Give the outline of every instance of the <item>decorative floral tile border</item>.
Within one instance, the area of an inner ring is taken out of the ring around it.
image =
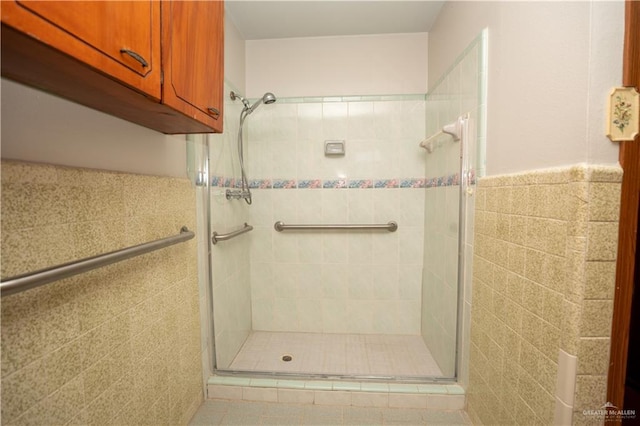
[[[341,188],[346,189],[387,189],[398,188],[407,189],[440,187],[457,186],[460,184],[460,176],[458,172],[450,175],[432,178],[412,178],[390,179],[330,179],[326,180],[318,179],[253,179],[248,182],[251,189],[337,189]],[[211,179],[211,187],[218,187],[237,188],[241,187],[241,182],[239,178],[231,178],[220,176],[213,176]],[[470,180],[472,184],[476,184],[475,170],[470,170]]]
[[[273,182],[273,189],[296,189],[297,187],[297,181],[293,179],[275,179]]]
[[[345,178],[341,180],[327,180],[323,181],[323,188],[328,189],[348,188],[348,182]]]
[[[318,179],[313,179],[315,180],[300,180],[298,183],[298,188],[301,189],[311,189],[322,188],[323,185],[322,180]]]

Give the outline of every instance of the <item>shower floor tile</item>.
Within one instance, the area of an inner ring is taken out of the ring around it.
[[[420,336],[341,334],[303,333],[255,331],[251,333],[230,366],[234,370],[245,370],[294,373],[323,373],[343,375],[389,376],[442,376],[440,369]],[[291,356],[291,361],[284,361],[283,356]]]

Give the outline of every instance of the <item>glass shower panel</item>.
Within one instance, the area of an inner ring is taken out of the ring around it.
[[[436,83],[427,96],[426,116],[428,136],[437,134],[444,126],[455,122],[463,115],[467,120],[467,135],[458,141],[448,134],[442,134],[432,139],[430,152],[426,152],[425,228],[421,334],[445,377],[460,377],[459,367],[469,347],[462,337],[468,334],[468,317],[470,310],[470,295],[468,289],[471,265],[470,252],[472,232],[465,232],[473,222],[473,187],[476,173],[484,173],[484,114],[486,103],[486,30],[473,41]]]
[[[211,278],[214,338],[215,342],[215,364],[218,369],[227,369],[251,331],[251,302],[249,254],[249,245],[250,233],[238,238],[210,245]],[[242,200],[227,200],[225,194],[228,188],[238,188],[240,181],[240,171],[236,147],[239,122],[239,117],[242,104],[231,100],[228,95],[234,88],[225,83],[224,126],[224,134],[208,134],[209,158],[209,239],[212,231],[223,234],[240,229],[248,219],[248,205]]]
[[[418,144],[425,136],[425,95],[281,99],[263,109],[248,122],[248,170],[254,201],[249,210],[249,221],[254,227],[250,240],[252,333],[230,369],[268,372],[279,371],[303,374],[337,374],[351,376],[442,377],[420,335],[424,216],[424,155]],[[276,221],[292,224],[367,224],[397,221],[398,231],[316,231],[278,232],[273,228]],[[325,141],[345,141],[345,156],[324,155]],[[267,357],[254,359],[243,357],[245,351]],[[292,357],[292,361],[281,361],[282,353]]]
[[[471,262],[463,263],[472,243],[466,230],[472,223],[474,175],[483,173],[486,94],[486,32],[468,47],[427,95],[334,97],[328,98],[279,98],[275,104],[265,105],[245,123],[245,163],[254,202],[249,206],[241,200],[226,200],[225,189],[238,187],[240,175],[236,144],[242,103],[225,100],[225,134],[208,136],[208,232],[227,233],[241,228],[246,221],[254,231],[210,247],[212,322],[216,370],[260,374],[287,373],[316,377],[381,378],[425,381],[460,377],[460,360],[469,349],[462,336],[468,333],[469,293],[465,284]],[[288,224],[382,224],[397,221],[398,231],[315,231],[277,232],[273,225],[280,220]],[[419,143],[462,115],[469,116],[470,135],[465,146],[445,134],[436,138],[431,154],[422,149]],[[324,155],[326,141],[341,141],[347,149],[345,155]],[[463,178],[471,179],[470,192],[460,190]],[[470,166],[462,171],[462,154]],[[226,84],[226,93],[234,89]]]

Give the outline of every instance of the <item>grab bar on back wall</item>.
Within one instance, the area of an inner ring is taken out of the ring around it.
[[[391,221],[386,224],[304,224],[288,225],[279,220],[274,225],[275,230],[279,232],[289,230],[387,230],[390,232],[394,232],[398,229],[398,225],[395,221]]]
[[[172,245],[192,239],[195,235],[193,231],[190,231],[186,226],[181,228],[180,234],[165,238],[94,256],[21,275],[3,279],[0,285],[0,292],[1,296],[7,296],[17,293],[72,276],[147,253]]]
[[[216,245],[218,241],[225,241],[233,238],[249,231],[253,230],[253,226],[244,223],[244,227],[238,230],[225,234],[220,234],[217,232],[213,232],[212,237],[212,243]]]

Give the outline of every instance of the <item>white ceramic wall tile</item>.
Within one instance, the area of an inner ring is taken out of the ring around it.
[[[351,332],[360,333],[372,333],[373,331],[372,323],[375,314],[373,310],[373,303],[366,300],[349,300],[347,315],[353,331]]]
[[[299,139],[297,148],[298,158],[297,170],[296,175],[298,179],[315,179],[320,178],[321,174],[322,157],[324,148],[319,139],[315,139],[311,140],[307,139]]]
[[[421,301],[422,265],[404,265],[399,269],[398,288],[398,296],[400,300]]]
[[[391,300],[397,300],[399,296],[398,290],[399,278],[397,261],[391,264],[375,263],[370,267],[373,275],[370,298],[386,301]]]
[[[373,272],[369,264],[350,264],[348,268],[348,299],[364,300],[372,298],[371,297],[373,282]]]
[[[264,105],[249,116],[245,123],[248,129],[250,141],[258,135],[260,139],[268,142],[290,140],[295,140],[297,136],[297,105],[290,103],[276,103],[269,105]]]
[[[349,320],[348,311],[348,302],[344,299],[324,299],[322,303],[323,314],[322,315],[322,323],[323,331],[329,333],[337,333],[342,331],[345,329],[344,324]]]
[[[275,262],[299,262],[298,251],[298,234],[284,232],[282,233],[277,233],[273,234],[273,258]]]
[[[299,218],[298,216],[296,191],[288,189],[272,189],[271,191],[273,222],[280,221],[287,223],[296,223],[300,220],[305,220],[305,218]],[[283,233],[279,235],[286,235]]]
[[[274,265],[271,263],[251,262],[251,294],[252,298],[262,299],[271,296],[274,292],[273,267]]]
[[[297,312],[299,324],[298,329],[303,332],[313,332],[318,331],[318,318],[323,318],[323,314],[322,299],[297,299]]]
[[[347,263],[348,261],[348,234],[327,233],[317,238],[322,238],[323,253],[322,257],[324,264]]]
[[[351,189],[254,189],[254,203],[248,210],[248,220],[255,228],[249,237],[251,263],[271,264],[271,269],[251,267],[253,324],[254,329],[284,329],[287,316],[292,330],[315,330],[379,332],[372,324],[375,317],[380,328],[404,333],[420,329],[419,312],[400,312],[399,300],[419,297],[423,246],[424,189],[373,188]],[[309,103],[284,102],[263,106],[248,118],[246,124],[249,179],[288,179],[299,183],[304,179],[365,179],[372,187],[375,179],[390,179],[417,178],[423,176],[425,157],[417,145],[425,134],[426,101],[422,100],[364,101]],[[321,233],[277,233],[271,228],[277,219],[289,223],[374,223],[395,220],[400,224],[400,232],[379,234]],[[343,157],[326,157],[323,150],[326,139],[345,139],[347,154]],[[226,136],[225,149],[234,164],[236,137]],[[291,313],[278,311],[290,304],[283,299],[300,299]],[[226,218],[237,220],[242,211],[226,209]],[[313,299],[321,309],[307,309],[304,318],[302,313]],[[221,265],[222,272],[229,273],[229,266]],[[364,312],[365,305],[377,311]],[[330,308],[334,301],[341,310]],[[236,171],[238,166],[231,164],[230,169]],[[303,267],[299,265],[316,265],[321,267]],[[412,265],[405,270],[398,265]],[[345,318],[355,318],[353,325]],[[390,304],[373,304],[373,300]],[[332,265],[342,265],[334,270]]]
[[[261,157],[258,161],[262,162],[266,161],[273,165],[270,176],[266,176],[267,178],[282,179],[292,178],[296,176],[298,166],[297,149],[298,144],[296,140],[285,140],[281,141],[272,141],[267,144],[263,153],[264,157]]]
[[[371,143],[371,152],[368,156],[371,162],[371,173],[375,178],[388,179],[395,179],[404,177],[408,177],[409,171],[405,169],[403,165],[400,161],[400,147],[397,146],[396,139],[377,139]],[[422,176],[421,170],[416,176]]]
[[[390,221],[394,221],[402,223],[399,219],[401,212],[405,207],[400,208],[400,193],[404,190],[396,189],[387,189],[385,190],[379,190],[373,191],[373,200],[374,222],[379,223],[386,223]],[[424,209],[423,205],[417,208]]]
[[[348,246],[348,261],[350,265],[354,265],[371,264],[373,261],[373,238],[374,236],[368,233],[349,233],[347,238]]]
[[[399,235],[399,248],[400,264],[418,264],[422,263],[423,259],[424,242],[423,237],[423,228],[418,226],[411,227],[410,225],[406,227],[399,227],[397,232]]]
[[[343,140],[347,138],[348,120],[348,112],[347,103],[339,102],[322,103],[322,114],[323,136],[323,140]]]
[[[348,207],[348,223],[373,223],[373,191],[369,189],[351,189],[347,191]]]
[[[297,331],[299,330],[299,323],[297,315],[297,299],[293,298],[275,298],[273,308],[273,329],[279,331],[286,331],[290,330]]]
[[[396,271],[399,261],[399,238],[398,233],[388,233],[386,232],[375,235],[375,238],[372,238],[372,261],[374,265],[387,265],[392,266]]]
[[[272,226],[254,226],[254,229],[247,235],[250,242],[250,259],[251,263],[256,262],[273,262],[272,235]]]
[[[373,102],[350,102],[348,105],[348,136],[349,140],[370,139],[375,139],[373,108]]]
[[[397,191],[397,201],[402,207],[398,212],[399,214],[395,220],[396,220],[404,226],[424,226],[425,216],[425,190],[417,188],[413,189],[401,190]],[[422,166],[424,167],[424,162],[422,162]]]
[[[323,109],[321,103],[300,103],[298,106],[298,140],[312,140],[318,138],[318,136],[322,134],[322,117]]]
[[[274,286],[273,287],[274,290],[272,296],[281,298],[290,297],[296,297],[298,292],[297,285],[300,265],[296,263],[275,263],[273,273]]]
[[[323,223],[347,223],[348,219],[348,191],[343,189],[330,189],[321,191],[322,203],[322,219]]]
[[[377,139],[389,139],[399,136],[403,131],[403,121],[404,119],[401,102],[387,101],[379,101],[374,103],[375,134]]]
[[[272,154],[271,144],[272,142],[264,140],[260,140],[249,143],[245,143],[246,147],[245,153],[245,164],[247,176],[248,176],[252,179],[264,179],[271,178],[274,173],[274,164],[271,160]],[[233,175],[236,176],[240,175],[240,172]],[[269,159],[269,161],[264,161],[265,159]],[[248,135],[244,138],[248,139]]]
[[[322,198],[318,189],[299,189],[296,191],[298,216],[300,220],[306,223],[321,223],[322,219]]]
[[[337,179],[347,179],[349,176],[349,158],[345,156],[332,156],[330,157],[325,157],[321,162],[319,168],[319,178],[324,180]],[[324,141],[319,141],[315,151],[317,156],[324,155]],[[335,140],[333,139],[323,139],[326,140]]]

